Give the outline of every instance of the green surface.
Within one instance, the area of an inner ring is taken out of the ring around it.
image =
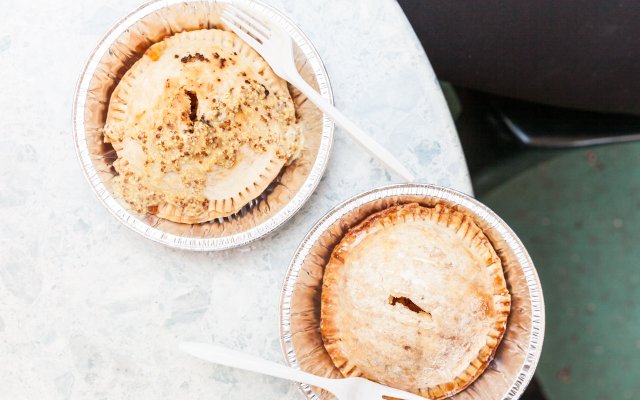
[[[523,172],[484,194],[481,199],[507,221],[527,246],[541,278],[546,305],[546,332],[543,354],[536,374],[548,399],[640,399],[640,143],[567,151]],[[499,168],[510,168],[508,163]]]

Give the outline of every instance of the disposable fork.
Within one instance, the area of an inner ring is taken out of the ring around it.
[[[412,173],[387,150],[374,140],[314,90],[301,76],[297,70],[293,56],[292,40],[288,33],[276,23],[262,21],[237,7],[230,4],[225,4],[221,20],[264,58],[278,76],[287,81],[302,92],[305,96],[342,128],[359,144],[391,170],[408,182],[413,182],[415,179]]]
[[[383,397],[410,400],[425,400],[423,397],[407,392],[386,386],[361,378],[355,378],[333,379],[321,377],[276,363],[216,345],[190,342],[184,342],[179,345],[181,350],[196,357],[218,364],[284,379],[307,384],[325,389],[341,400],[382,400]]]

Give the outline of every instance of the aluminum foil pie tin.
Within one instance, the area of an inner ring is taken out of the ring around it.
[[[481,376],[470,386],[453,397],[454,399],[477,400],[519,399],[532,378],[541,353],[545,326],[545,315],[543,295],[538,275],[530,257],[522,243],[506,223],[487,207],[471,197],[447,188],[420,184],[404,184],[380,188],[356,196],[337,206],[318,221],[302,241],[295,253],[286,274],[281,296],[280,321],[281,345],[288,365],[317,375],[335,378],[342,377],[324,347],[320,331],[320,299],[324,269],[333,248],[350,228],[356,225],[371,214],[395,205],[413,202],[426,206],[430,206],[440,203],[462,211],[471,216],[488,237],[502,261],[506,280],[512,297],[512,307],[506,331],[493,360]],[[306,397],[313,400],[334,398],[327,392],[301,383],[300,388]]]
[[[334,124],[293,87],[289,86],[296,108],[296,112],[304,137],[304,147],[300,157],[284,169],[276,181],[259,197],[233,216],[200,224],[180,224],[149,215],[139,215],[129,210],[125,203],[114,194],[111,182],[116,173],[112,166],[117,154],[110,145],[104,143],[102,133],[111,94],[125,72],[143,55],[147,48],[173,34],[187,30],[214,28],[227,29],[219,19],[225,3],[237,3],[263,19],[278,24],[289,32],[294,42],[294,55],[300,73],[326,100],[333,102],[331,87],[321,59],[310,41],[298,27],[282,13],[259,1],[221,0],[156,0],[142,6],[125,17],[106,33],[90,56],[79,79],[76,89],[72,117],[74,141],[83,172],[102,204],[122,223],[145,237],[172,247],[191,250],[222,250],[247,244],[273,231],[296,213],[315,190],[326,168],[332,143]]]

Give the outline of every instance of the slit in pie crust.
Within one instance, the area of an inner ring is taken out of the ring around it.
[[[501,261],[488,239],[469,215],[440,204],[430,208],[413,203],[392,207],[372,215],[348,232],[334,249],[324,273],[321,301],[321,331],[325,347],[336,366],[345,377],[362,377],[433,399],[439,399],[454,395],[472,383],[488,366],[505,331],[511,302],[505,280]]]

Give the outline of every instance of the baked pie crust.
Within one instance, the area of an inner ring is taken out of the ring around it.
[[[276,76],[268,65],[256,52],[233,33],[216,29],[207,29],[179,33],[151,46],[140,59],[124,75],[111,96],[104,132],[105,142],[112,143],[118,157],[113,166],[119,174],[114,180],[114,189],[138,213],[151,214],[180,223],[197,223],[231,215],[260,195],[277,176],[283,167],[297,157],[301,148],[301,137],[296,126],[295,108],[285,81]]]
[[[507,289],[500,258],[485,235],[469,215],[440,204],[430,208],[413,203],[392,207],[372,215],[348,232],[334,250],[324,272],[321,300],[321,331],[325,347],[336,366],[345,377],[362,377],[433,399],[439,399],[454,395],[472,383],[488,366],[505,331],[510,309],[510,295]]]

